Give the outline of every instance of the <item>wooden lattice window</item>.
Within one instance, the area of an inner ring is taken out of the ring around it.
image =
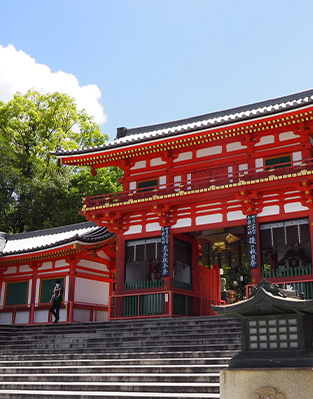
[[[20,282],[13,282],[7,283],[6,292],[6,296],[5,305],[8,306],[19,305],[23,305],[27,304],[28,282],[29,281],[24,281]]]
[[[138,182],[137,185],[138,191],[142,192],[147,191],[152,191],[154,188],[158,186],[158,179],[156,178],[157,179],[153,179],[145,181]]]
[[[40,299],[40,303],[48,303],[50,300],[52,296],[53,290],[55,288],[56,282],[56,278],[52,278],[54,279],[45,279],[41,280]],[[64,287],[64,278],[60,278],[62,286]],[[63,302],[63,297],[62,300]]]
[[[289,167],[291,166],[291,155],[283,155],[285,156],[281,156],[272,158],[265,159],[265,165],[267,170],[270,169],[275,169]]]

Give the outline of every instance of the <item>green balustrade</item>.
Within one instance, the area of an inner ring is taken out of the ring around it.
[[[185,295],[175,294],[173,296],[173,311],[174,315],[188,316],[192,316],[193,314],[193,297],[186,297]]]
[[[192,284],[178,281],[174,280],[173,282],[173,286],[176,288],[177,288],[188,290],[192,290]]]
[[[163,313],[164,298],[162,293],[158,294],[152,294],[142,295],[136,296],[136,295],[124,297],[124,309],[123,316],[128,317],[147,316],[162,315]],[[138,312],[138,297],[139,299],[139,315]]]
[[[268,270],[264,270],[262,273],[262,277],[265,278],[271,278],[288,277],[292,277],[312,274],[312,265],[308,265],[304,266],[295,268],[287,268]]]
[[[141,295],[140,298],[140,316],[158,315],[162,315],[163,313],[163,294],[151,294],[147,295]]]
[[[134,282],[126,282],[123,289],[128,290],[144,289],[149,288],[156,288],[163,287],[164,285],[164,280],[162,279],[158,280],[149,280]]]

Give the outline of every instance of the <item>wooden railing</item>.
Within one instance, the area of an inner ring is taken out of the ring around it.
[[[191,173],[191,178],[186,180],[171,183],[163,184],[153,187],[148,190],[140,189],[87,197],[83,200],[87,208],[107,206],[118,203],[122,204],[126,202],[137,201],[141,199],[149,198],[156,196],[159,198],[167,194],[170,194],[208,188],[211,186],[223,186],[241,182],[267,178],[270,176],[280,176],[288,178],[294,174],[313,170],[313,158],[300,161],[283,163],[268,167],[264,166],[255,168],[229,172],[225,173],[221,173],[198,178],[193,178]]]
[[[163,287],[164,285],[164,280],[162,279],[158,279],[160,280],[147,280],[135,282],[127,282],[124,284],[124,288],[125,290],[129,290],[151,288],[156,288]]]
[[[109,297],[109,320],[115,319],[136,318],[170,317],[181,316],[194,316],[213,315],[214,313],[210,305],[221,305],[223,301],[210,298],[204,298],[191,294],[182,294],[181,292],[169,291],[158,291],[160,292],[146,293],[116,295]]]
[[[7,314],[11,319],[9,323],[9,318],[3,323],[8,324],[42,324],[52,322],[51,313],[48,311],[52,304],[48,303],[32,303],[30,304],[26,304],[12,305],[4,306],[0,307],[0,316],[3,314]],[[98,321],[98,312],[108,312],[108,305],[83,302],[71,301],[63,301],[60,310],[65,309],[66,311],[66,320],[61,320],[61,322],[73,322],[73,315],[74,309],[85,309],[89,311],[89,319],[85,321],[93,322]],[[46,322],[35,322],[35,311],[41,311],[45,309],[47,316]],[[23,312],[25,316],[25,321],[17,321],[18,318]]]
[[[293,290],[298,292],[298,294],[303,293],[305,299],[313,299],[313,279],[308,279],[300,281],[298,280],[292,280],[288,279],[288,281],[284,280],[274,279],[272,281],[270,280],[273,284],[277,284],[280,288],[287,289],[293,289]],[[246,285],[246,295],[248,298],[251,293],[251,287],[256,287],[256,284]]]
[[[266,270],[262,272],[262,277],[267,279],[268,278],[290,277],[307,275],[311,275],[312,273],[312,265],[306,265],[306,266],[291,268],[285,268],[269,270]]]

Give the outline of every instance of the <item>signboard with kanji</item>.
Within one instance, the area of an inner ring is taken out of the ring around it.
[[[256,215],[248,215],[247,218],[247,236],[248,250],[249,268],[252,269],[257,269],[258,267],[258,256],[257,235],[257,228]]]
[[[169,246],[170,240],[169,227],[162,227],[161,230],[161,236],[162,256],[162,277],[165,277],[169,276]]]

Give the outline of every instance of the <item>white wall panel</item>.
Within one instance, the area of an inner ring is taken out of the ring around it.
[[[294,203],[289,203],[284,205],[284,209],[286,213],[296,212],[308,210],[309,209],[308,207],[304,207],[301,203],[302,202],[292,202]]]
[[[18,324],[24,324],[29,323],[29,311],[18,311],[16,312],[15,323]]]
[[[109,283],[94,280],[84,279],[76,276],[75,283],[75,290],[74,299],[76,302],[93,303],[91,304],[108,305],[109,289]]]
[[[223,221],[223,215],[219,213],[217,214],[209,215],[196,217],[196,225],[201,225],[205,224],[218,223]]]

